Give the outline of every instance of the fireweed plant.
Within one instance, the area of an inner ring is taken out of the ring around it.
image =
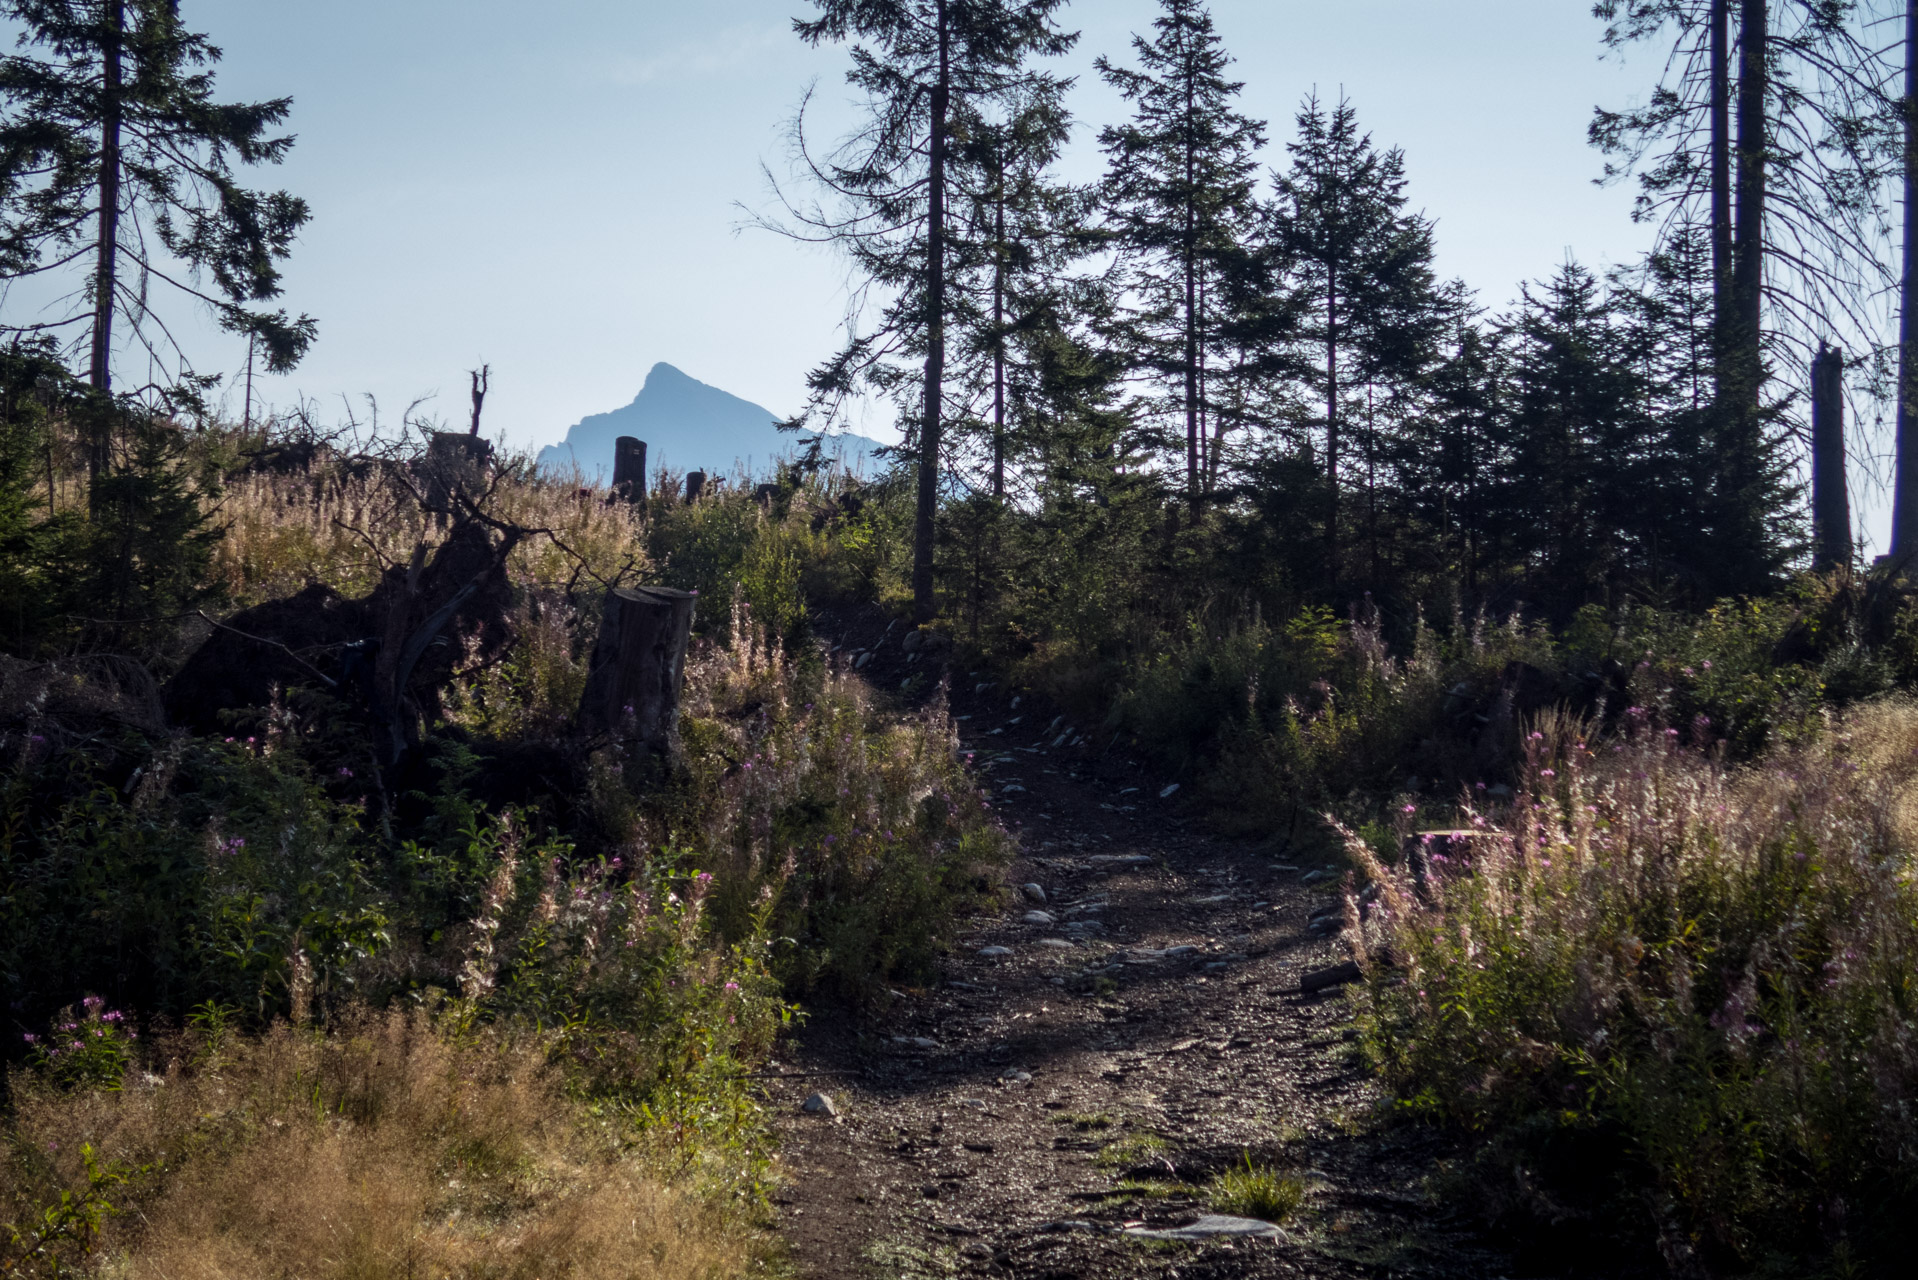
[[[1358,875],[1378,887],[1375,904],[1348,892],[1345,937],[1370,977],[1356,1000],[1364,1047],[1405,1110],[1482,1135],[1481,1182],[1494,1211],[1598,1239],[1651,1241],[1680,1274],[1767,1271],[1804,1274],[1813,1261],[1868,1271],[1917,1244],[1908,1208],[1918,1187],[1918,799],[1918,706],[1890,701],[1859,707],[1827,733],[1743,767],[1728,767],[1703,720],[1681,731],[1634,707],[1608,742],[1567,718],[1542,723],[1527,736],[1522,787],[1509,807],[1466,806],[1466,837],[1406,866],[1386,866],[1367,842],[1346,834]]]

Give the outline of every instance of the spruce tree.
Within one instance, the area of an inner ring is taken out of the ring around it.
[[[1441,357],[1440,341],[1452,330],[1466,302],[1462,287],[1437,281],[1432,223],[1408,207],[1403,153],[1378,150],[1358,126],[1355,109],[1346,101],[1328,110],[1312,96],[1297,115],[1298,137],[1288,145],[1292,164],[1279,177],[1274,236],[1285,246],[1305,344],[1314,352],[1308,379],[1323,406],[1324,538],[1327,584],[1336,590],[1341,568],[1343,466],[1349,436],[1357,435],[1360,458],[1368,464],[1367,492],[1378,491],[1372,472],[1386,447],[1378,420],[1378,399],[1385,396],[1390,413],[1411,412],[1406,398]]]
[[[132,344],[164,366],[186,371],[185,357],[153,303],[155,285],[209,306],[225,329],[248,336],[276,372],[293,367],[314,337],[314,321],[264,307],[282,293],[279,267],[310,214],[304,201],[285,192],[250,191],[237,182],[233,166],[279,163],[294,139],[273,133],[290,112],[290,98],[236,104],[215,99],[213,71],[222,51],[182,24],[178,0],[6,0],[3,12],[20,27],[21,52],[0,60],[0,278],[13,280],[64,269],[85,271],[84,308],[64,318],[5,325],[0,331],[81,332],[88,380],[97,391],[111,391],[122,317]]]
[[[870,293],[890,297],[865,328],[855,327],[842,351],[812,374],[812,412],[832,412],[840,401],[863,388],[900,399],[917,471],[912,587],[914,620],[926,622],[935,615],[934,566],[937,509],[944,471],[948,347],[954,312],[965,300],[952,288],[954,123],[967,114],[1030,91],[1045,78],[1029,60],[1065,53],[1077,37],[1058,29],[1053,16],[1066,0],[814,0],[818,16],[794,21],[796,34],[808,44],[851,43],[850,84],[864,96],[862,124],[828,156],[815,155],[806,137],[804,106],[793,128],[800,164],[823,198],[803,207],[787,206],[797,225],[779,228],[789,234],[834,244],[847,253]],[[917,363],[916,378],[904,372],[908,361]]]
[[[1151,37],[1134,36],[1137,69],[1098,59],[1098,72],[1133,105],[1133,120],[1100,133],[1108,164],[1102,196],[1113,245],[1123,257],[1130,310],[1120,331],[1134,369],[1161,391],[1157,417],[1178,421],[1178,429],[1166,432],[1161,447],[1181,451],[1187,497],[1196,512],[1207,491],[1206,454],[1217,380],[1230,372],[1226,309],[1221,295],[1228,277],[1242,273],[1261,211],[1255,192],[1257,153],[1264,142],[1264,124],[1238,112],[1234,104],[1244,85],[1226,78],[1230,59],[1206,9],[1198,0],[1164,0]]]

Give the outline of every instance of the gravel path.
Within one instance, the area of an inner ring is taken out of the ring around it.
[[[1044,891],[974,924],[933,989],[897,992],[889,1018],[858,1025],[846,1016],[815,1015],[781,1053],[769,1091],[783,1141],[780,1225],[802,1280],[891,1280],[980,1275],[1056,1280],[1397,1275],[1498,1277],[1513,1269],[1447,1207],[1438,1172],[1448,1148],[1419,1127],[1383,1125],[1349,1037],[1341,994],[1299,995],[1301,973],[1342,960],[1334,941],[1307,928],[1310,913],[1335,901],[1336,882],[1249,848],[1190,835],[1158,790],[1123,765],[1051,753],[1051,740],[1007,730],[1004,704],[963,724],[1025,853],[1013,873]],[[1132,1232],[1177,1229],[1215,1211],[1207,1183],[1248,1159],[1302,1180],[1306,1196],[1277,1238],[1156,1239]],[[830,1097],[837,1115],[806,1114],[801,1107],[816,1092]]]

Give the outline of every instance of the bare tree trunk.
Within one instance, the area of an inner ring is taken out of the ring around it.
[[[1188,132],[1186,151],[1186,180],[1183,208],[1184,240],[1184,383],[1186,422],[1186,478],[1189,501],[1196,513],[1199,501],[1199,453],[1198,318],[1197,223],[1194,205],[1196,180],[1194,147]],[[1187,76],[1187,122],[1195,111],[1192,81]]]
[[[1918,0],[1908,0],[1906,16],[1906,60],[1903,251],[1900,315],[1900,358],[1896,428],[1896,457],[1891,554],[1897,558],[1918,549],[1918,402],[1918,320]]]
[[[89,379],[92,387],[103,394],[111,391],[111,357],[117,281],[117,244],[122,178],[122,149],[123,45],[125,25],[124,0],[109,0],[104,7],[101,149],[99,164],[99,198]],[[110,465],[110,419],[103,417],[92,423],[87,452],[90,508],[99,508],[93,489]]]
[[[994,350],[994,419],[992,493],[995,500],[1002,500],[1004,496],[1005,448],[1005,254],[1005,195],[1003,167],[1001,163],[997,177],[998,185],[995,215],[994,313],[993,318]]]
[[[914,620],[921,624],[931,621],[937,609],[934,588],[934,539],[940,472],[943,383],[945,367],[945,265],[947,158],[947,122],[950,98],[950,41],[946,0],[936,0],[939,56],[938,76],[930,97],[926,306],[928,334],[914,538],[912,582]]]
[[[490,364],[484,364],[480,370],[471,371],[471,421],[469,434],[476,437],[480,434],[481,418],[485,398],[490,388]]]
[[[1755,431],[1762,364],[1761,348],[1764,230],[1768,156],[1767,111],[1769,93],[1768,44],[1768,0],[1741,0],[1741,20],[1736,153],[1736,209],[1734,214],[1731,286],[1733,349],[1731,355],[1735,410]]]
[[[677,739],[680,695],[697,594],[663,588],[645,587],[609,591],[577,719],[581,730],[590,735],[611,733],[636,743],[654,755],[669,753]]]
[[[1327,413],[1327,437],[1326,477],[1328,484],[1328,501],[1325,532],[1328,585],[1335,592],[1338,584],[1340,543],[1338,525],[1340,516],[1339,463],[1340,434],[1339,429],[1338,315],[1337,264],[1335,250],[1327,255]]]
[[[1851,522],[1846,470],[1843,381],[1843,359],[1838,351],[1822,346],[1812,365],[1812,502],[1814,569],[1820,573],[1849,566],[1852,558]]]
[[[631,436],[621,436],[615,440],[615,460],[612,481],[613,492],[630,503],[640,503],[646,499],[646,470],[647,446],[645,442]]]
[[[1730,123],[1731,84],[1730,69],[1730,0],[1712,0],[1710,68],[1711,84],[1711,240],[1714,312],[1712,331],[1716,345],[1714,397],[1722,404],[1727,394],[1721,365],[1728,342],[1728,328],[1731,311],[1730,293],[1733,256],[1733,224],[1731,182],[1732,161]]]

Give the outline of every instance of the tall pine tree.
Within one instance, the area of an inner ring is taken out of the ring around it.
[[[1161,447],[1181,449],[1187,499],[1197,511],[1207,489],[1206,451],[1218,358],[1227,353],[1223,280],[1242,269],[1260,213],[1255,191],[1257,153],[1264,141],[1264,125],[1235,110],[1242,83],[1226,78],[1231,61],[1205,7],[1196,0],[1164,0],[1151,37],[1134,36],[1137,69],[1098,59],[1098,72],[1133,105],[1133,120],[1100,133],[1108,164],[1102,196],[1113,242],[1126,266],[1125,287],[1131,306],[1120,331],[1133,367],[1162,392],[1159,417],[1177,420],[1178,432],[1166,431]]]
[[[806,207],[787,206],[798,225],[787,232],[832,243],[845,251],[880,304],[869,328],[854,327],[843,350],[812,374],[813,411],[830,410],[842,399],[863,389],[897,396],[907,415],[909,449],[918,464],[912,581],[914,619],[928,622],[936,612],[934,561],[937,510],[944,472],[948,345],[954,313],[966,300],[952,287],[954,122],[1033,89],[1045,76],[1030,66],[1032,58],[1066,53],[1077,37],[1058,28],[1053,16],[1066,0],[814,0],[817,17],[795,20],[795,31],[807,44],[851,43],[849,81],[864,96],[864,123],[824,158],[814,154],[806,137],[804,107],[793,127],[800,163],[824,198]],[[901,365],[916,362],[916,395]]]

